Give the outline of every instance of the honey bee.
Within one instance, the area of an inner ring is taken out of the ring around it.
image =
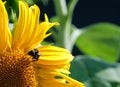
[[[33,60],[38,60],[40,55],[40,52],[36,49],[34,49],[30,51],[29,50],[28,55],[29,55],[33,57]]]

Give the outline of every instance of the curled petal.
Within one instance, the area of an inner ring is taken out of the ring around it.
[[[35,63],[34,66],[36,66],[36,69],[40,70],[38,69],[41,68],[41,67],[47,69],[45,70],[49,70],[63,73],[67,75],[71,73],[69,72],[70,64],[71,63],[57,65],[40,65],[39,63],[39,65]],[[39,72],[38,74],[40,74]]]
[[[41,87],[57,87],[55,86],[60,87],[85,87],[84,84],[77,81],[71,78],[64,74],[50,69],[43,68],[39,68],[37,69],[36,67],[36,75],[38,83],[38,86]]]
[[[39,58],[39,60],[35,63],[42,65],[57,65],[64,64],[68,63],[73,60],[73,57],[70,53],[70,52],[65,49],[53,46],[43,46],[38,49],[41,55]]]

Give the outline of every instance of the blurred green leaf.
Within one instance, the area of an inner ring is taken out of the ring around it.
[[[104,62],[97,58],[95,59],[91,58],[87,56],[78,56],[75,58],[74,59],[71,64],[71,69],[70,67],[71,74],[70,76],[75,79],[81,82],[84,82],[86,86],[87,87],[116,87],[120,86],[120,64],[112,64]]]
[[[12,24],[13,23],[16,17],[16,15],[18,15],[19,8],[18,4],[18,0],[2,0],[7,2],[5,4],[9,17],[9,20]]]
[[[43,41],[39,44],[43,46],[46,45],[54,45],[54,43],[46,41]]]
[[[120,48],[120,27],[114,24],[108,23],[99,23],[91,25],[87,27],[84,28],[82,33],[78,38],[76,42],[77,47],[83,52],[86,54],[90,55],[91,56],[96,56],[102,58],[104,60],[111,62],[116,62],[118,60],[119,54],[118,52]]]
[[[30,5],[31,5],[35,3],[34,0],[24,0]]]
[[[13,11],[18,11],[18,0],[2,0],[7,2],[6,3],[5,5],[9,13],[10,8],[11,9],[15,10]]]

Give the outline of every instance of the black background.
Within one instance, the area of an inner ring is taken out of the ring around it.
[[[93,23],[100,22],[109,22],[113,23],[118,24],[120,25],[120,1],[118,0],[79,0],[79,1],[76,6],[73,14],[73,21],[72,21],[74,25],[76,25],[78,28],[86,26]],[[51,17],[55,15],[55,10],[53,2],[53,0],[49,0],[49,2],[46,6],[44,5],[40,2],[38,4],[41,9],[41,13],[47,13],[49,17]],[[42,16],[43,18],[43,14],[41,14]],[[69,0],[66,1],[69,2]]]

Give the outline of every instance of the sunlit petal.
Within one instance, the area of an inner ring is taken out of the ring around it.
[[[40,69],[38,67],[46,68],[46,69],[59,72],[69,75],[67,74],[70,74],[69,70],[70,66],[70,63],[63,64],[57,65],[41,65],[36,63],[34,64],[37,68],[35,69]],[[39,74],[41,73],[37,73],[35,74]]]
[[[38,86],[41,87],[57,87],[55,86],[60,87],[85,87],[84,84],[77,81],[69,77],[62,73],[52,70],[44,68],[40,68],[36,70],[37,71],[35,72],[40,74],[37,74]]]
[[[8,27],[8,17],[7,12],[4,5],[6,5],[0,0],[0,18],[1,16],[0,21],[0,54],[4,53],[6,49],[10,49],[11,47],[11,35],[10,31]]]
[[[46,65],[55,65],[64,64],[69,62],[72,61],[73,57],[68,51],[62,48],[57,47],[53,46],[43,46],[38,49],[40,52],[41,56],[39,57],[39,61],[35,63]]]
[[[13,38],[14,39],[13,44],[13,48],[19,48],[24,50],[28,50],[27,51],[34,48],[35,47],[39,44],[48,36],[50,35],[45,33],[47,33],[47,32],[52,26],[57,25],[59,24],[57,23],[49,23],[48,20],[46,13],[45,16],[45,21],[39,24],[39,21],[40,11],[38,7],[38,6],[35,5],[30,7],[29,9],[28,5],[25,2],[21,1],[19,1],[19,10],[20,12],[18,22],[16,25],[16,27],[13,34],[14,35]]]

